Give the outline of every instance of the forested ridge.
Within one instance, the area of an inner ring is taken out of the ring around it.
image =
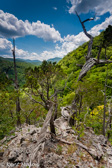
[[[33,124],[33,120],[37,121],[44,116],[40,116],[42,110],[37,110],[37,108],[32,109],[32,106],[38,106],[39,109],[44,108],[38,103],[45,95],[45,100],[47,99],[50,100],[50,96],[52,97],[51,101],[54,101],[52,95],[57,91],[57,96],[58,116],[60,112],[60,107],[63,106],[70,105],[77,96],[77,110],[82,120],[88,108],[89,114],[94,113],[95,109],[97,114],[91,117],[96,117],[94,122],[92,124],[91,119],[88,119],[88,124],[94,128],[97,133],[102,133],[102,121],[97,120],[99,114],[103,119],[103,114],[104,98],[104,89],[106,77],[107,75],[107,85],[111,87],[106,88],[107,102],[107,114],[109,106],[111,107],[112,83],[112,64],[107,64],[95,65],[92,69],[88,71],[86,75],[82,80],[78,82],[78,77],[82,67],[85,62],[85,57],[87,54],[88,42],[82,45],[75,50],[69,53],[57,64],[49,62],[44,61],[41,66],[34,68],[34,65],[28,63],[22,62],[17,62],[17,69],[19,81],[19,84],[22,84],[19,92],[22,106],[21,111],[21,120],[23,124],[26,120],[25,116],[28,111],[32,111],[31,114],[32,118],[34,114],[34,119],[30,121]],[[16,122],[15,105],[14,101],[14,96],[16,96],[15,92],[16,92],[13,88],[13,82],[11,79],[14,77],[13,62],[6,59],[0,57],[0,64],[1,78],[0,82],[1,86],[1,104],[0,109],[1,115],[1,124],[0,122],[1,128],[1,139],[7,132],[8,134],[11,126],[11,129],[15,126]],[[96,58],[98,54],[98,46],[102,43],[104,36],[104,31],[100,35],[94,38],[92,49],[92,57]],[[112,61],[112,46],[110,42],[107,46],[107,58]],[[36,98],[35,103],[31,100],[31,96],[34,91],[33,99],[34,98],[39,88],[43,89],[42,92],[43,95],[39,94],[40,98]],[[102,48],[101,55],[101,59],[105,59],[105,50],[106,49]],[[47,80],[50,81],[48,86],[45,83],[44,87],[45,77],[46,73],[48,76]],[[47,86],[49,90],[49,94],[46,99],[46,88]],[[26,101],[30,102],[26,108],[25,105]],[[56,69],[58,67],[60,72],[56,73]],[[45,114],[41,114],[45,116],[47,107],[43,109],[45,109]],[[98,111],[99,107],[103,110]],[[4,125],[9,123],[10,126]],[[30,114],[28,119],[30,120]],[[55,81],[55,86],[53,85]],[[37,75],[40,73],[40,76]],[[58,77],[58,81],[56,78]],[[107,38],[108,40],[108,33]],[[59,77],[60,73],[60,79]]]
[[[111,127],[112,121],[112,58],[112,26],[109,26],[105,31],[101,32],[101,34],[93,39],[93,42],[91,54],[92,58],[99,61],[98,55],[100,50],[100,60],[106,60],[106,63],[98,64],[98,62],[88,70],[84,77],[79,80],[79,75],[83,66],[87,60],[86,59],[88,48],[88,42],[79,47],[75,50],[69,53],[61,60],[58,63],[49,61],[43,61],[41,65],[35,66],[29,63],[21,62],[17,62],[18,86],[19,87],[15,87],[14,75],[13,62],[0,57],[0,124],[0,140],[6,136],[10,135],[11,131],[15,129],[17,126],[21,128],[24,123],[31,125],[35,125],[38,127],[43,125],[42,130],[42,134],[39,138],[39,142],[43,141],[41,140],[42,136],[45,132],[47,128],[49,121],[50,123],[51,137],[56,136],[56,129],[54,125],[55,119],[60,116],[60,111],[65,118],[66,118],[69,113],[63,112],[64,107],[70,112],[69,115],[68,122],[75,132],[79,140],[83,139],[85,127],[91,127],[97,135],[103,134],[112,143],[112,131]],[[19,100],[20,105],[19,114],[17,108],[17,100]],[[18,126],[18,119],[20,120]]]
[[[25,69],[29,68],[27,67],[32,67],[33,69],[33,67],[41,65],[42,62],[37,60],[30,60],[16,59],[17,67],[18,77],[19,83],[22,87],[25,82]],[[13,63],[13,59],[11,58],[6,58],[0,57],[0,70],[2,78],[1,76],[2,79],[3,77],[4,75],[4,79],[6,75],[5,75],[7,71],[7,76],[8,74],[11,79],[14,78],[14,72],[13,67],[14,69]],[[58,62],[61,58],[56,57],[58,58],[49,59],[48,61],[54,62]]]
[[[5,78],[6,76],[6,72],[9,77],[9,81],[11,82],[10,78],[11,79],[14,79],[14,70],[13,59],[0,57],[0,75],[1,83],[3,79],[2,80],[3,76]],[[22,85],[25,83],[25,69],[29,67],[34,67],[34,65],[30,63],[26,63],[25,61],[20,60],[16,60],[17,64],[17,68],[18,76],[19,84]]]

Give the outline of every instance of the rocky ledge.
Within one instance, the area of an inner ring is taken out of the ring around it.
[[[41,132],[41,127],[37,128],[36,126],[32,125],[28,125],[24,124],[20,129],[16,130],[14,134],[9,137],[5,137],[4,139],[0,141],[0,168],[12,167],[15,168],[71,168],[112,168],[112,147],[111,145],[103,135],[98,135],[100,136],[95,135],[91,128],[85,128],[83,137],[82,137],[79,142],[76,132],[69,126],[67,121],[65,118],[61,117],[55,120],[56,132],[57,136],[53,138],[50,133],[49,125],[46,132],[46,134],[40,144],[38,143],[40,134]]]

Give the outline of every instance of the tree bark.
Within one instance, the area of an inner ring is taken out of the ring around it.
[[[89,58],[90,60],[91,55],[92,45],[93,43],[93,39],[92,35],[89,34],[86,30],[84,23],[88,21],[94,20],[94,18],[90,19],[85,19],[87,20],[81,21],[81,20],[77,12],[76,11],[76,15],[77,15],[82,26],[84,32],[86,36],[90,39],[88,47],[88,52],[86,58],[86,62]]]
[[[105,119],[106,107],[106,87],[105,85],[104,92],[104,106],[103,119],[103,134],[105,137]]]
[[[86,61],[86,62],[83,66],[79,75],[78,81],[82,80],[82,79],[93,66],[99,64],[105,64],[112,63],[112,61],[106,60],[99,60],[99,61],[95,58],[90,58],[90,59]]]
[[[57,93],[54,97],[55,104],[54,107],[55,108],[54,115],[54,120],[57,119],[57,110],[58,106],[57,97]]]
[[[76,93],[75,97],[72,103],[71,109],[72,113],[70,115],[68,119],[68,122],[70,126],[74,126],[76,122],[75,117],[77,117],[77,113],[78,109],[77,104],[78,104],[80,99],[79,94]]]
[[[17,92],[18,95],[18,91],[19,87],[18,83],[17,70],[16,65],[15,52],[15,39],[13,39],[13,51],[12,49],[13,56],[14,68],[15,78],[14,82],[15,88]],[[21,108],[20,107],[20,103],[19,96],[17,96],[16,103],[16,109],[17,123],[17,127],[21,126],[20,114]]]
[[[20,112],[21,108],[20,107],[20,102],[19,97],[17,97],[16,104],[16,110],[17,122],[17,127],[20,127],[21,125]]]
[[[68,119],[68,122],[70,126],[74,126],[76,122],[76,120],[74,119],[76,115],[76,111],[72,113]]]
[[[51,136],[51,138],[53,134],[56,135],[54,123],[54,115],[53,113],[50,120],[50,124]]]
[[[79,75],[78,81],[80,81],[92,67],[97,64],[101,64],[112,63],[112,61],[108,61],[105,53],[105,55],[106,60],[100,60],[100,56],[102,48],[102,46],[99,47],[99,51],[98,54],[97,59],[91,57],[91,54],[93,41],[94,37],[93,39],[92,35],[89,34],[86,29],[84,23],[88,21],[94,20],[95,16],[94,18],[87,19],[83,21],[81,21],[81,19],[77,12],[76,13],[77,17],[78,17],[81,24],[84,32],[86,36],[90,39],[88,46],[88,50],[86,58],[86,62],[83,66]],[[105,52],[106,52],[106,46],[105,48]]]

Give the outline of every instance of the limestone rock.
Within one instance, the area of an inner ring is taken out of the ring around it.
[[[61,112],[62,116],[66,119],[68,119],[68,118],[70,114],[70,112],[67,107],[61,107]]]
[[[25,125],[25,124],[18,130],[15,133],[16,136],[10,139],[10,137],[9,136],[10,141],[7,142],[5,137],[1,142],[2,142],[0,148],[0,168],[5,168],[7,167],[7,163],[12,164],[19,164],[26,163],[30,164],[30,163],[38,165],[38,168],[67,168],[65,167],[72,168],[70,167],[79,168],[85,168],[92,167],[97,168],[99,164],[107,168],[111,168],[112,166],[112,148],[105,137],[101,135],[95,135],[93,131],[89,128],[85,127],[83,139],[82,137],[80,141],[77,140],[77,136],[75,131],[69,126],[67,119],[62,116],[62,117],[56,119],[54,123],[56,127],[57,141],[56,139],[52,140],[51,138],[50,131],[49,127],[48,127],[45,138],[38,148],[38,152],[36,153],[38,141],[38,138],[40,134],[41,128],[37,128],[36,126],[32,125]],[[31,159],[34,154],[36,154],[36,156],[31,162]],[[18,166],[12,166],[15,168]],[[37,166],[31,166],[34,168]],[[22,166],[19,168],[23,168]]]

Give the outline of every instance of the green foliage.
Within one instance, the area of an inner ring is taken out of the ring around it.
[[[104,42],[105,44],[103,45],[107,46],[112,45],[112,26],[110,24],[108,27],[104,32]]]
[[[7,59],[0,57],[0,83],[2,82],[3,84],[8,81],[8,85],[10,81],[12,84],[12,82],[13,81],[9,80],[10,79],[14,79],[14,73],[13,62],[13,58],[12,60],[8,59]],[[17,66],[17,70],[18,74],[19,85],[22,86],[23,86],[23,85],[25,82],[25,74],[24,76],[25,70],[26,68],[31,67],[33,68],[34,66],[33,64],[27,63],[23,61],[24,62],[18,61],[16,62]],[[5,73],[6,73],[7,73],[9,77],[10,78],[8,80]],[[4,80],[5,77],[5,82]]]
[[[85,124],[93,128],[94,130],[97,134],[102,134],[103,118],[103,109],[101,110],[96,110],[98,111],[97,115],[91,115],[91,112],[101,106],[104,102],[104,89],[105,81],[107,73],[107,65],[100,65],[100,64],[93,67],[91,69],[82,80],[81,82],[77,82],[78,77],[81,70],[81,65],[84,65],[85,61],[84,55],[86,57],[87,53],[88,42],[87,42],[70,53],[62,59],[59,63],[69,77],[69,79],[67,83],[67,87],[64,92],[62,102],[61,101],[60,106],[62,105],[71,104],[72,100],[76,98],[77,95],[77,101],[76,106],[77,110],[77,114],[81,121],[86,123]],[[112,61],[112,26],[107,26],[109,27],[98,36],[94,38],[92,50],[92,57],[97,58],[99,49],[99,45],[100,46],[102,47],[100,59],[105,59],[105,49],[106,47],[107,58]],[[106,89],[106,94],[109,99],[112,95],[112,88],[111,90],[112,84],[112,64],[108,64],[108,70],[107,85],[111,87]],[[109,115],[107,112],[106,117],[106,122],[107,120]],[[80,125],[79,128],[79,136],[81,131],[83,130],[80,130]],[[85,121],[84,120],[85,117]]]
[[[69,79],[67,83],[67,86],[64,93],[63,100],[63,104],[69,104],[70,102],[72,92],[75,95],[76,92],[81,95],[83,96],[83,102],[85,102],[85,106],[94,106],[94,107],[99,105],[102,104],[103,98],[103,93],[105,80],[107,72],[107,65],[99,65],[95,66],[89,71],[88,72],[86,76],[84,77],[82,82],[77,82],[78,77],[81,70],[81,67],[76,65],[83,65],[85,62],[85,58],[83,57],[87,55],[88,42],[82,45],[75,50],[65,56],[58,64],[61,65],[64,70],[69,77]],[[92,57],[98,58],[97,57],[99,48],[98,46],[106,47],[104,45],[105,41],[108,41],[107,52],[107,58],[111,60],[112,55],[111,36],[112,36],[111,33],[112,26],[109,26],[107,29],[98,36],[94,38],[92,50]],[[107,85],[112,86],[112,64],[109,64],[108,67],[108,76]],[[106,49],[102,48],[101,55],[101,59],[105,59],[105,50]],[[107,89],[107,94],[109,97],[112,93],[112,89],[108,88]],[[69,98],[70,96],[70,100]]]
[[[62,85],[60,83],[60,79],[62,79],[64,75],[64,73],[61,67],[55,63],[47,62],[48,61],[43,61],[41,66],[37,67],[33,68],[35,69],[29,68],[26,71],[26,82],[25,87],[28,87],[29,91],[34,96],[32,97],[40,102],[41,101],[40,105],[41,103],[48,111],[48,104],[50,101],[54,101],[54,98],[53,93],[55,96],[55,92],[58,90],[62,90]],[[43,104],[44,102],[44,106]]]
[[[14,108],[15,110],[14,100],[12,96],[14,95],[8,93],[2,92],[0,92],[0,138],[1,140],[4,136],[5,135],[9,133],[15,126],[15,117],[16,117],[14,113],[13,112]]]
[[[11,80],[8,79],[5,74],[0,71],[0,90],[4,90],[9,86],[12,84]]]
[[[58,84],[54,81],[58,81],[61,77],[62,79],[63,72],[59,64],[58,66],[55,62],[53,63],[45,61],[43,61],[41,66],[37,67],[33,68],[35,69],[30,68],[26,69],[26,77],[27,81],[26,82],[28,85],[29,86],[34,88],[37,89],[41,86],[42,87],[40,88],[45,87],[46,83],[49,83],[50,84],[49,88],[50,86],[50,90],[53,86],[54,84],[56,88],[56,84]]]
[[[20,93],[21,109],[21,117],[22,123],[26,122],[28,124],[36,124],[37,122],[42,120],[42,118],[45,118],[46,111],[43,107],[38,104],[34,104],[29,98],[29,96],[25,93],[27,92],[23,90],[22,89]]]
[[[62,154],[62,146],[61,145],[57,145],[56,152],[59,156],[60,155]]]
[[[9,133],[11,129],[15,127],[16,120],[16,116],[15,101],[19,95],[20,99],[21,107],[20,115],[22,123],[27,122],[31,124],[34,124],[41,120],[45,117],[47,112],[45,108],[39,104],[32,102],[29,97],[26,93],[30,94],[35,101],[43,103],[51,101],[55,102],[55,101],[52,95],[55,93],[55,90],[62,90],[66,84],[64,91],[59,93],[57,98],[58,106],[58,110],[60,106],[65,106],[71,104],[75,97],[77,100],[76,104],[77,112],[77,116],[76,120],[77,124],[74,129],[79,137],[79,140],[83,136],[84,128],[84,124],[85,124],[93,128],[97,134],[102,133],[103,113],[103,109],[98,108],[103,105],[104,97],[104,88],[105,80],[107,73],[107,65],[97,65],[92,68],[83,79],[81,82],[77,82],[78,77],[81,70],[81,66],[85,64],[85,57],[87,54],[88,46],[88,42],[82,45],[75,50],[67,54],[58,64],[50,62],[43,61],[41,65],[37,67],[35,67],[31,64],[19,61],[17,61],[17,69],[19,81],[21,88],[17,93],[12,85],[13,82],[6,76],[5,72],[7,72],[10,78],[14,79],[13,62],[9,59],[5,59],[0,56],[0,139]],[[112,26],[107,26],[109,27],[98,36],[94,38],[92,50],[92,57],[97,58],[100,45],[102,48],[101,55],[100,59],[105,59],[105,47],[107,54],[107,58],[112,61]],[[107,85],[112,87],[112,64],[108,64],[108,74]],[[112,89],[108,87],[106,93],[108,100],[112,95]],[[60,154],[62,150],[61,147],[57,147]],[[109,113],[107,111],[106,116],[106,121],[107,121]],[[112,135],[110,129],[106,131]],[[25,83],[23,90],[22,88],[24,83]]]
[[[80,117],[78,118],[79,117],[75,117],[76,124],[74,124],[76,125],[72,127],[74,130],[76,134],[77,136],[78,134],[78,140],[80,140],[84,135],[84,123],[82,122],[80,122]]]
[[[103,119],[103,115],[104,107],[105,106],[101,105],[96,107],[91,111],[91,109],[90,109],[88,114],[86,118],[86,125],[89,125],[87,126],[92,127],[96,134],[102,134]],[[108,116],[108,113],[105,115]]]
[[[63,100],[62,106],[66,106],[68,103],[68,105],[71,104],[75,96],[75,92],[70,92],[72,93],[68,93],[65,97],[64,95]]]

